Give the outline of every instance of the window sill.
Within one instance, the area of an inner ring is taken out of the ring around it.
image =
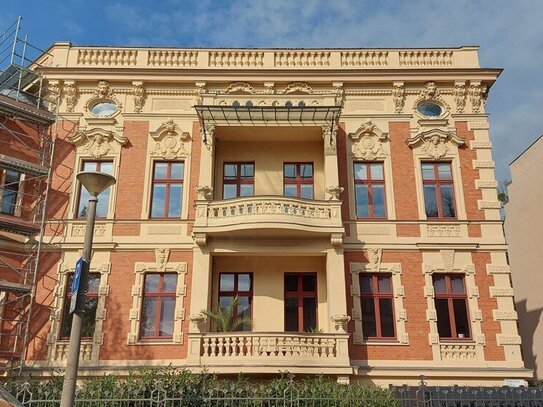
[[[407,343],[401,343],[398,339],[394,338],[395,339],[364,339],[362,342],[354,343],[358,345],[373,346],[377,345],[380,346],[391,346],[389,345],[398,346],[406,346],[409,344]]]
[[[139,339],[136,343],[130,345],[133,345],[131,346],[138,345],[155,345],[153,346],[160,345],[183,345],[180,343],[174,343],[172,338],[162,340],[158,339],[151,339],[147,340],[143,339]]]
[[[439,344],[448,345],[459,345],[472,344],[476,344],[476,341],[472,338],[454,338],[448,339],[444,338],[440,338],[439,340]]]

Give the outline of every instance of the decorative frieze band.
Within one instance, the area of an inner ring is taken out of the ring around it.
[[[503,321],[516,320],[518,319],[518,315],[516,311],[507,311],[493,310],[493,317],[495,321]]]
[[[492,286],[489,288],[491,297],[495,298],[498,297],[512,297],[514,296],[514,292],[512,287],[498,287]]]
[[[469,142],[471,150],[480,149],[492,149],[492,143],[489,141],[477,141],[473,140]]]
[[[479,179],[475,180],[476,189],[493,189],[497,188],[497,181],[493,180],[486,180]]]
[[[427,225],[427,233],[428,237],[460,237],[462,234],[460,225]]]
[[[493,169],[495,166],[495,162],[492,160],[473,160],[473,168],[476,169]]]
[[[510,272],[510,267],[507,265],[501,265],[487,264],[486,267],[487,274],[491,275],[496,274],[509,274]]]
[[[478,200],[478,206],[479,210],[490,209],[501,209],[501,202],[496,200],[497,201],[490,201]]]
[[[521,345],[521,337],[517,335],[506,335],[498,334],[497,337],[497,341],[498,345]]]
[[[477,122],[469,122],[468,126],[471,131],[476,130],[487,130],[489,129],[489,125],[488,121],[479,121]]]

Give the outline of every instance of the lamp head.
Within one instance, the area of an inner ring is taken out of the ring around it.
[[[116,180],[113,176],[104,173],[91,171],[85,171],[78,173],[76,177],[89,193],[92,196],[97,196],[110,186],[115,184]]]

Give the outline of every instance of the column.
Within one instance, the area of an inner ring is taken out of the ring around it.
[[[326,274],[329,324],[329,332],[334,333],[343,333],[347,332],[347,323],[350,319],[347,314],[346,287],[344,265],[344,257],[342,248],[332,248],[327,250],[326,257]]]

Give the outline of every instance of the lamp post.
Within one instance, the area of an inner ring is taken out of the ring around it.
[[[85,236],[82,257],[82,263],[80,279],[80,292],[72,294],[77,296],[73,314],[64,380],[61,401],[61,407],[72,407],[74,404],[77,374],[79,363],[83,316],[86,299],[86,293],[88,289],[88,276],[90,265],[97,201],[98,203],[98,195],[116,182],[114,177],[105,173],[85,171],[77,174],[77,178],[90,195],[87,216]]]

